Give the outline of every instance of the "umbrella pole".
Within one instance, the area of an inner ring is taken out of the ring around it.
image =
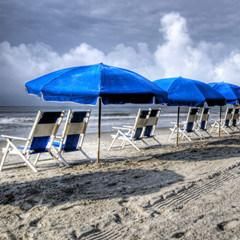
[[[219,119],[219,137],[221,137],[221,125],[222,111],[222,106],[220,106],[220,110]]]
[[[180,106],[178,106],[177,119],[177,133],[176,142],[176,146],[180,145],[179,144],[179,129],[180,115]]]
[[[100,161],[100,146],[101,130],[101,119],[102,103],[102,99],[103,98],[99,97],[98,102],[98,138],[97,153],[97,159],[96,163],[98,164]]]

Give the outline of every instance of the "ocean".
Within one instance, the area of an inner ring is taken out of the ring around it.
[[[0,134],[19,136],[26,137],[28,134],[31,128],[37,112],[39,110],[52,110],[50,111],[59,110],[67,110],[68,108],[64,106],[60,106],[48,107],[44,106],[38,107],[0,107]],[[112,105],[108,106],[102,106],[102,132],[111,132],[113,126],[133,125],[137,112],[139,108],[148,108],[154,106],[140,105],[117,105],[113,106]],[[171,122],[176,122],[177,114],[177,107],[156,106],[161,108],[161,114],[160,119],[158,123],[158,128],[168,128],[172,126]],[[71,106],[71,109],[78,110],[91,110],[91,115],[87,131],[89,133],[95,133],[97,130],[97,126],[98,114],[97,107],[89,106]],[[217,119],[219,115],[219,107],[211,109],[211,119]],[[187,107],[181,107],[181,115],[180,119],[181,121],[185,120],[188,109]]]

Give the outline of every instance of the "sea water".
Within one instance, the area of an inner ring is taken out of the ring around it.
[[[91,110],[91,115],[87,131],[89,133],[94,133],[97,131],[98,121],[98,111],[97,106],[70,106],[72,107],[62,106],[46,107],[40,106],[42,107],[0,107],[0,134],[19,136],[27,136],[33,124],[37,111],[40,110],[45,111],[66,110],[70,108],[74,110]],[[113,126],[133,125],[137,112],[139,108],[150,108],[148,107],[156,108],[156,106],[144,105],[118,105],[112,106],[102,106],[102,115],[101,128],[102,132],[111,132]],[[161,113],[160,118],[158,124],[158,128],[168,128],[172,126],[173,122],[176,122],[177,116],[177,108],[175,107],[157,106],[161,108]],[[216,119],[219,114],[219,107],[217,108],[211,108],[211,119]],[[180,119],[181,121],[185,120],[188,109],[187,107],[181,107],[181,115]]]

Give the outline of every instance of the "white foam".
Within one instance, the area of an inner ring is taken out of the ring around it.
[[[33,118],[25,117],[3,117],[5,118],[0,118],[0,124],[16,124],[18,125],[31,123],[33,122]]]

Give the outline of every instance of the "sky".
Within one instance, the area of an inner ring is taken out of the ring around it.
[[[39,1],[25,0],[0,0],[0,105],[30,105],[38,104],[42,101],[26,94],[24,83],[29,80],[58,69],[73,66],[95,64],[100,62],[133,70],[152,80],[168,77],[183,76],[208,82],[217,81],[225,81],[240,84],[240,0],[234,0],[137,0],[101,0],[73,0],[69,1],[61,0],[43,0]]]

